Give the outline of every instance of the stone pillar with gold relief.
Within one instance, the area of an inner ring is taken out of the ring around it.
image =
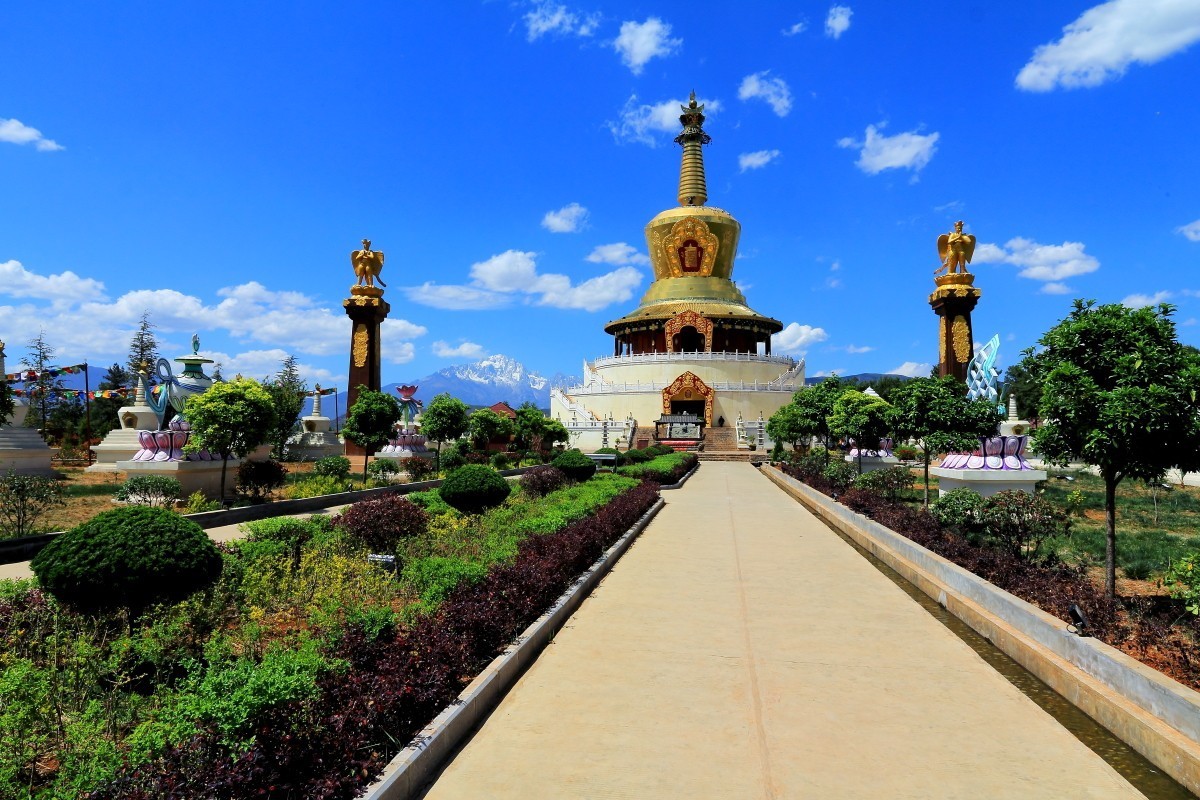
[[[350,297],[343,301],[343,305],[352,323],[350,345],[346,409],[351,408],[357,399],[360,385],[376,391],[381,390],[381,324],[390,311],[390,306],[383,298],[383,287],[387,286],[379,277],[384,261],[384,253],[371,249],[371,240],[363,239],[363,249],[352,251],[351,260],[358,282],[350,290]],[[345,446],[347,455],[363,455],[362,448],[347,441]]]
[[[973,335],[971,315],[981,295],[981,290],[973,286],[974,275],[965,269],[971,260],[975,244],[975,236],[962,233],[963,221],[957,221],[953,232],[941,235],[936,242],[942,263],[935,273],[945,270],[946,274],[935,276],[936,289],[929,297],[930,305],[939,318],[939,356],[938,375],[942,377],[950,375],[965,383],[969,364],[973,356]]]

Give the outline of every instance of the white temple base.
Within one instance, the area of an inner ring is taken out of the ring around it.
[[[21,426],[6,425],[0,428],[0,474],[12,470],[19,474],[48,475],[54,474],[51,464],[52,451],[35,430]]]
[[[222,463],[219,459],[215,461],[117,461],[116,468],[131,477],[139,475],[161,475],[174,478],[180,482],[182,489],[181,498],[185,499],[194,492],[201,491],[208,499],[219,499]],[[237,484],[238,467],[242,463],[241,459],[232,458],[227,462],[226,485],[226,499],[232,499],[235,495],[234,490]]]
[[[900,464],[900,460],[894,456],[863,456],[861,460],[862,470],[863,474],[876,470],[889,468]],[[847,462],[857,466],[859,460],[857,456],[846,455],[843,459]]]
[[[989,497],[1003,491],[1014,490],[1034,494],[1037,483],[1047,478],[1047,472],[1043,470],[992,470],[970,469],[951,469],[939,467],[931,467],[930,474],[939,478],[939,497],[954,489],[968,488],[984,497]]]
[[[95,462],[84,471],[88,472],[115,472],[120,471],[116,462],[130,460],[141,448],[139,437],[139,431],[135,429],[118,428],[109,432],[100,444],[93,446],[92,450],[96,458]]]
[[[344,455],[344,443],[337,434],[331,431],[331,419],[320,415],[310,415],[301,418],[301,432],[289,439],[287,451],[290,457],[296,460],[310,461],[332,456]]]

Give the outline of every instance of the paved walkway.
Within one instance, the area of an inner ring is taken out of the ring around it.
[[[432,800],[472,798],[755,798],[1124,798],[1141,796],[1105,763],[979,658],[974,652],[818,520],[746,464],[707,462],[682,490],[665,493],[666,506],[426,795]]]

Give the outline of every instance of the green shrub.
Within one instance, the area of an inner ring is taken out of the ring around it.
[[[954,529],[969,538],[978,533],[982,527],[982,520],[985,501],[978,493],[968,488],[958,488],[942,495],[929,506],[929,512],[942,526]]]
[[[1084,516],[1084,507],[1086,502],[1084,493],[1080,490],[1073,490],[1066,495],[1065,502],[1065,507],[1067,515],[1082,517]]]
[[[827,465],[823,466],[821,474],[830,484],[833,489],[838,492],[843,492],[851,486],[859,476],[856,465],[835,457]]]
[[[634,449],[630,449],[623,454],[625,462],[632,464],[643,463],[650,460],[653,456],[648,452],[644,450]]]
[[[264,502],[273,490],[284,485],[288,471],[281,462],[271,459],[265,460],[248,460],[239,465],[236,492],[254,503]]]
[[[507,454],[498,452],[493,455],[490,460],[490,463],[493,468],[499,470],[504,470],[510,468],[511,463]]]
[[[209,500],[202,491],[197,490],[188,497],[182,513],[191,514],[219,510],[222,508],[221,502],[214,500]]]
[[[425,509],[429,514],[437,516],[444,515],[458,515],[458,511],[444,500],[438,489],[432,489],[420,492],[413,492],[405,495],[410,501]]]
[[[1168,569],[1165,576],[1165,581],[1169,587],[1173,598],[1183,600],[1187,610],[1194,615],[1200,616],[1200,552],[1192,552],[1173,562]]]
[[[620,456],[621,454],[619,450],[615,448],[611,447],[596,449],[595,453],[599,454],[603,454],[614,455]]]
[[[1000,492],[986,499],[984,503],[981,523],[986,535],[997,545],[1015,556],[1033,558],[1037,556],[1041,543],[1050,537],[1067,533],[1065,517],[1041,496],[1019,491],[1011,490]]]
[[[35,533],[38,519],[51,508],[63,504],[63,488],[57,480],[42,476],[18,474],[10,469],[0,479],[0,534],[9,537],[27,536]]]
[[[770,460],[773,462],[779,462],[784,460],[785,450],[783,443],[779,441],[776,441],[773,446],[770,456]]]
[[[827,463],[833,463],[835,456],[823,448],[814,446],[807,454],[801,455],[794,454],[793,463],[803,479],[810,480],[823,475]]]
[[[470,450],[468,444],[462,440],[454,443],[445,449],[441,455],[440,466],[442,470],[448,472],[458,469],[468,464],[467,454]]]
[[[857,477],[853,484],[855,488],[868,490],[877,492],[889,500],[894,501],[900,499],[912,488],[913,480],[913,475],[907,467],[895,466],[890,468],[874,470]]]
[[[329,456],[315,461],[313,471],[317,476],[332,477],[345,481],[349,479],[351,467],[351,463],[349,459],[343,456]]]
[[[900,444],[895,446],[893,453],[899,459],[903,461],[912,461],[918,459],[919,455],[919,451],[915,446],[906,444]]]
[[[172,477],[161,475],[135,475],[127,479],[116,491],[114,496],[119,501],[151,507],[171,507],[182,493],[182,487],[179,481]]]
[[[509,496],[511,488],[508,482],[491,468],[480,465],[468,465],[456,469],[446,477],[438,491],[445,502],[464,514],[476,514],[501,504]]]
[[[402,569],[402,580],[413,588],[420,597],[424,612],[431,611],[452,591],[463,583],[475,583],[487,575],[487,568],[483,565],[453,557],[432,556],[413,560]]]
[[[577,449],[571,449],[559,455],[551,462],[552,466],[560,470],[572,481],[581,482],[589,480],[595,473],[597,469],[596,463]]]
[[[388,458],[377,458],[368,465],[367,470],[371,476],[382,479],[390,479],[390,477],[399,473],[400,469],[398,462],[396,460]]]
[[[197,524],[165,509],[135,506],[106,511],[54,539],[34,557],[30,565],[41,585],[62,603],[87,611],[108,611],[125,607],[136,617],[152,603],[178,601],[212,584],[220,574],[222,562],[217,549]]]
[[[291,499],[297,499],[343,493],[350,490],[350,485],[348,479],[325,475],[313,475],[302,479],[287,487],[285,491],[286,496]]]
[[[644,450],[645,453],[652,458],[657,456],[668,455],[676,452],[673,448],[667,445],[657,444],[649,447]]]

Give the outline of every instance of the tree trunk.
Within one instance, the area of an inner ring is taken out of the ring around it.
[[[923,504],[925,509],[928,509],[929,505],[929,493],[930,487],[929,482],[930,456],[928,451],[926,448],[924,455],[924,497]]]
[[[1115,492],[1118,481],[1107,475],[1104,477],[1105,483],[1106,539],[1105,564],[1105,587],[1107,596],[1111,600],[1116,600],[1115,574],[1116,566],[1116,537],[1115,522],[1116,518],[1115,499]]]
[[[364,447],[364,452],[363,485],[365,489],[367,480],[367,469],[369,456],[368,451]]]
[[[219,500],[224,506],[226,496],[225,492],[226,482],[226,475],[228,456],[227,454],[222,454],[222,467],[220,487],[220,495]]]

